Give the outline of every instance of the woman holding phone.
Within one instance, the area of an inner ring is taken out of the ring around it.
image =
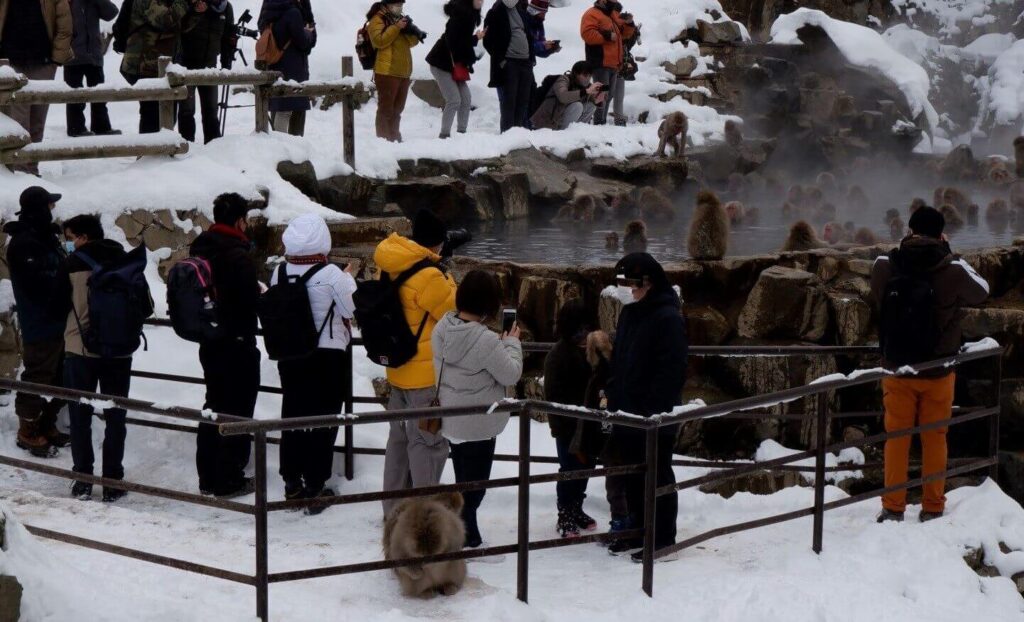
[[[482,29],[477,29],[482,20],[481,11],[483,0],[450,0],[443,9],[448,18],[443,37],[439,38],[426,58],[433,76],[445,100],[440,138],[445,139],[450,137],[452,128],[457,116],[458,120],[457,131],[462,134],[467,132],[472,103],[469,82],[473,67],[477,60],[476,47],[485,34]]]
[[[523,358],[519,328],[514,322],[501,336],[487,328],[488,321],[499,318],[501,295],[498,279],[491,273],[475,270],[465,276],[456,293],[456,311],[447,313],[433,330],[432,341],[435,373],[437,377],[438,403],[444,407],[478,405],[484,407],[479,414],[444,419],[440,432],[449,440],[456,482],[489,480],[498,435],[503,431],[510,417],[509,413],[487,413],[488,406],[506,397],[506,388],[518,382],[523,373]],[[485,490],[463,492],[465,503],[461,514],[466,528],[466,547],[475,548],[482,544],[476,513],[483,499]]]

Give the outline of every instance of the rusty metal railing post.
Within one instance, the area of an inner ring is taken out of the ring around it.
[[[994,482],[998,483],[999,479],[999,464],[998,460],[999,456],[1000,438],[1000,420],[1002,400],[1002,356],[995,357],[996,367],[995,382],[996,382],[994,407],[1000,408],[1000,412],[989,417],[989,458],[996,458],[996,463],[989,467],[989,476]]]
[[[353,363],[352,344],[343,352],[347,362],[348,373],[343,376],[345,401],[344,402],[344,414],[354,414],[354,398]],[[350,481],[354,479],[354,434],[352,425],[343,425],[344,435],[344,466],[346,479]]]
[[[260,431],[255,434],[255,528],[256,570],[255,577],[257,617],[264,622],[269,622],[268,534],[267,485],[266,452],[267,445],[265,432]]]
[[[653,597],[653,585],[657,496],[657,479],[658,441],[659,427],[650,427],[645,432],[645,446],[646,468],[644,484],[644,524],[642,574],[642,589],[649,597]]]
[[[825,477],[828,415],[827,411],[828,407],[827,393],[823,392],[817,395],[815,466],[814,503],[813,543],[812,548],[817,555],[822,552],[823,538]]]
[[[527,406],[519,412],[519,454],[518,483],[518,525],[517,578],[517,598],[523,602],[528,602],[529,539],[530,483],[530,430],[531,412]]]

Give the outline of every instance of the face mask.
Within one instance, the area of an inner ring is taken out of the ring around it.
[[[65,250],[69,254],[74,253],[76,249],[73,241],[64,241],[63,245]]]
[[[625,305],[631,304],[635,302],[635,300],[633,297],[632,288],[625,286],[617,286],[617,292],[619,300]]]
[[[508,8],[510,9],[514,8],[519,4],[519,0],[502,0],[504,5]]]
[[[398,16],[402,15],[403,11],[403,4],[394,4],[389,7],[390,12],[394,15]]]

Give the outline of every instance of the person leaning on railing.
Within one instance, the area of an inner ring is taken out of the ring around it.
[[[133,85],[143,78],[154,78],[158,76],[158,61],[161,56],[174,57],[180,45],[182,21],[191,6],[197,4],[201,0],[134,0],[130,17],[127,43],[120,70],[127,81]],[[140,101],[139,133],[155,133],[160,131],[159,101]]]
[[[945,219],[938,210],[926,205],[914,212],[909,221],[910,234],[889,255],[877,257],[872,270],[871,294],[881,313],[879,335],[885,368],[896,371],[901,367],[957,355],[963,338],[961,328],[962,307],[981,304],[989,295],[989,285],[968,263],[953,254],[944,233]],[[894,432],[949,419],[952,415],[956,374],[953,370],[940,368],[905,377],[886,377],[882,384],[886,432]],[[907,482],[911,436],[889,439],[885,446],[885,487],[898,486]],[[922,478],[947,471],[947,428],[921,432],[923,458]],[[944,478],[923,484],[923,501],[919,519],[923,522],[942,517],[945,505]],[[903,521],[906,506],[906,489],[884,495],[878,522]]]

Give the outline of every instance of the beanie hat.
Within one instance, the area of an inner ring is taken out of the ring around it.
[[[550,4],[549,0],[530,0],[529,5],[534,8],[541,12],[545,13],[549,10]]]
[[[916,210],[911,216],[908,225],[910,229],[914,234],[926,236],[938,239],[942,236],[945,225],[945,219],[941,212],[930,206],[925,206]]]
[[[669,286],[669,281],[663,268],[649,253],[632,253],[622,258],[615,266],[616,277],[639,281],[646,279],[651,286],[656,289]]]
[[[447,229],[444,223],[432,212],[426,209],[421,209],[416,214],[414,218],[412,240],[421,246],[428,248],[435,247],[441,245],[446,241],[447,235]]]

